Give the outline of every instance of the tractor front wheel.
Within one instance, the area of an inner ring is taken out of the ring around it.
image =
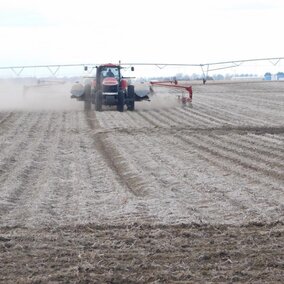
[[[124,110],[125,99],[125,95],[124,92],[120,91],[118,94],[118,98],[117,109],[118,111],[123,112]]]

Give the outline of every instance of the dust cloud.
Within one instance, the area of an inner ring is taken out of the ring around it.
[[[178,95],[174,93],[164,92],[155,92],[153,95],[149,96],[150,102],[149,101],[145,101],[139,102],[135,106],[137,110],[145,110],[162,109],[171,107],[175,107],[180,105],[178,101]]]
[[[15,80],[2,80],[0,83],[0,110],[18,110],[39,111],[46,110],[50,111],[59,110],[78,110],[82,109],[82,103],[70,98],[70,90],[73,84],[69,82],[47,82],[40,82],[36,80],[19,81]]]
[[[60,81],[38,81],[35,79],[19,80],[15,80],[0,80],[0,111],[14,110],[33,111],[40,111],[45,110],[49,111],[74,110],[83,110],[83,103],[70,98],[71,94],[70,91],[72,87],[73,83]],[[150,102],[148,101],[136,102],[136,110],[146,110],[161,109],[178,106],[179,104],[177,97],[178,93],[169,93],[168,90],[158,89],[154,94],[150,96]],[[138,91],[141,87],[139,85],[137,89]]]

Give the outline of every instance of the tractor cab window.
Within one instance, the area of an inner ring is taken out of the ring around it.
[[[106,74],[108,77],[114,77],[114,74],[110,68],[109,68]]]
[[[102,70],[102,74],[103,78],[108,77],[114,77],[118,79],[119,77],[118,68],[111,67],[107,67]]]

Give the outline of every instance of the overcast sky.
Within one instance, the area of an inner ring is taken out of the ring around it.
[[[205,0],[201,1],[181,0],[82,0],[78,1],[64,0],[0,0],[0,66],[44,64],[59,64],[95,62],[154,62],[177,63],[200,63],[255,58],[284,56],[283,26],[284,0]]]

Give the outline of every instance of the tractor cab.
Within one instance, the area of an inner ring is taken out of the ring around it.
[[[120,81],[121,74],[120,73],[120,66],[115,65],[111,64],[106,64],[108,65],[102,65],[97,68],[97,77],[96,75],[97,82],[97,86],[100,86],[105,78],[114,78],[118,81]]]

